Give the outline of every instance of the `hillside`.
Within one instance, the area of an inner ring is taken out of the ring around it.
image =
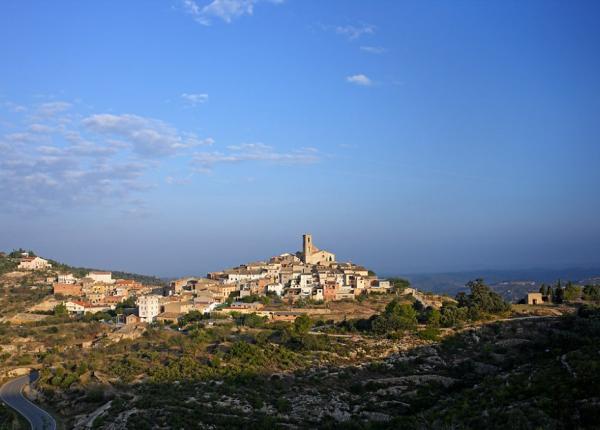
[[[411,282],[412,286],[420,290],[453,296],[460,292],[466,291],[465,284],[471,279],[482,278],[486,280],[494,290],[501,294],[508,301],[515,302],[524,297],[527,292],[536,291],[542,283],[553,284],[559,280],[571,280],[582,285],[600,282],[600,268],[586,268],[544,269],[509,270],[489,270],[403,275],[407,279]]]
[[[113,278],[118,279],[132,279],[146,285],[167,285],[167,280],[155,276],[119,271],[112,271]],[[53,265],[49,272],[64,273],[72,273],[77,277],[83,277],[91,271],[106,270],[102,269],[86,267],[78,267],[56,261],[50,258],[46,259]],[[0,254],[0,275],[12,272],[17,270],[19,260],[18,255],[22,250],[19,250],[8,253]],[[32,251],[28,251],[32,255],[36,254]]]
[[[585,308],[578,315],[559,318],[538,318],[502,321],[460,331],[439,343],[411,344],[406,339],[397,342],[400,349],[387,356],[338,365],[315,366],[294,372],[248,372],[211,381],[185,376],[173,382],[168,376],[160,383],[145,382],[123,387],[113,400],[106,414],[94,422],[98,428],[123,429],[127,428],[148,429],[160,422],[170,428],[228,428],[423,429],[539,429],[595,429],[600,421],[600,358],[597,347],[600,343],[600,311]],[[368,343],[362,347],[368,350],[373,347]]]

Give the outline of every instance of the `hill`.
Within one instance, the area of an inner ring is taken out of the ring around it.
[[[403,277],[409,280],[412,286],[420,290],[453,296],[460,292],[466,291],[465,285],[470,279],[482,278],[496,291],[506,299],[514,302],[520,299],[529,291],[536,291],[542,283],[552,284],[559,280],[570,280],[583,285],[594,283],[600,280],[600,268],[577,268],[551,269],[535,268],[520,270],[488,270],[403,275]]]
[[[167,280],[155,276],[119,271],[112,271],[113,278],[118,279],[126,279],[135,280],[146,285],[153,285],[162,286],[167,284]],[[72,266],[49,258],[46,259],[52,264],[51,272],[61,273],[72,273],[77,277],[81,278],[86,276],[89,272],[93,271],[106,270],[104,269]],[[9,253],[0,253],[0,275],[15,271],[18,267],[20,252],[25,251],[21,249],[15,250]],[[32,251],[27,251],[31,255],[37,255]]]

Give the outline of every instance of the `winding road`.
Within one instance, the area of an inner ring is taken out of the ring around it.
[[[37,406],[26,398],[22,392],[25,386],[35,381],[38,376],[37,372],[33,372],[28,375],[16,378],[4,384],[0,389],[0,399],[6,404],[24,416],[30,424],[33,430],[56,430],[56,423],[53,417],[45,411]]]

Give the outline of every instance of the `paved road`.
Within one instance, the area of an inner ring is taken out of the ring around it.
[[[33,430],[56,430],[56,423],[50,414],[40,408],[24,397],[22,393],[24,386],[31,383],[37,379],[37,372],[32,372],[31,374],[16,378],[4,384],[0,389],[0,399],[25,417],[32,427]]]

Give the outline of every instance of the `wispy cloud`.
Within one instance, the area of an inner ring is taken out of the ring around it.
[[[360,49],[361,51],[372,54],[376,54],[378,55],[387,52],[387,49],[383,48],[384,47],[370,46],[361,46]]]
[[[18,113],[26,111],[27,109],[26,107],[16,103],[12,102],[4,102],[3,101],[2,106],[12,112],[14,112]]]
[[[187,163],[183,169],[179,166],[168,176],[161,176],[166,184],[177,185],[190,183],[195,172],[209,172],[220,164],[261,163],[265,165],[298,165],[318,162],[323,158],[317,149],[308,147],[283,151],[261,143],[248,143],[211,150],[200,148],[215,144],[212,138],[201,138],[195,134],[180,129],[164,121],[134,114],[92,113],[83,114],[77,110],[78,105],[65,102],[51,106],[29,105],[17,115],[16,122],[0,129],[0,198],[2,209],[27,213],[49,212],[69,208],[93,208],[103,204],[117,207],[124,213],[137,216],[149,214],[144,203],[143,193],[157,185],[157,177],[164,168],[168,168],[167,160],[175,155]],[[40,107],[46,115],[31,115],[31,111],[40,113]]]
[[[194,155],[192,163],[196,171],[203,172],[208,172],[212,170],[215,165],[219,164],[247,162],[264,162],[276,164],[309,164],[318,162],[321,158],[317,149],[308,147],[288,152],[281,152],[268,145],[261,143],[247,143],[245,144],[228,146],[226,152],[213,151],[214,152],[199,152]]]
[[[194,20],[203,25],[210,25],[213,19],[217,18],[222,20],[227,23],[231,23],[235,19],[245,15],[252,15],[254,11],[254,7],[259,3],[265,3],[278,4],[283,3],[283,0],[213,0],[202,6],[196,0],[183,0],[182,2],[185,12],[192,16]]]
[[[372,82],[370,78],[363,74],[355,74],[357,75],[353,75],[346,77],[346,81],[349,83],[361,86],[371,86]]]
[[[88,130],[99,134],[124,140],[131,143],[135,152],[146,157],[157,157],[175,154],[178,150],[215,143],[212,138],[201,139],[193,133],[183,133],[163,121],[131,114],[116,115],[112,114],[93,114],[82,121],[83,126]]]
[[[207,103],[209,98],[208,94],[202,93],[185,93],[181,94],[181,99],[182,99],[190,106],[194,107],[200,104]]]
[[[355,40],[360,38],[365,35],[371,35],[375,33],[376,27],[372,25],[368,24],[359,24],[361,25],[356,25],[336,26],[334,29],[337,34],[347,37],[350,40]]]
[[[37,108],[37,114],[44,116],[53,116],[66,111],[70,109],[72,105],[71,103],[63,101],[54,101],[52,102],[41,103]]]
[[[105,204],[117,205],[129,213],[143,214],[144,210],[139,194],[154,186],[145,176],[160,167],[159,159],[173,155],[191,156],[191,150],[201,145],[213,144],[212,138],[201,139],[194,134],[180,131],[163,121],[130,114],[118,115],[101,113],[84,116],[76,112],[71,112],[73,105],[67,102],[52,102],[52,104],[33,105],[21,110],[19,124],[10,126],[11,132],[3,133],[0,125],[0,199],[3,209],[30,213],[64,209],[68,207],[92,207]]]

